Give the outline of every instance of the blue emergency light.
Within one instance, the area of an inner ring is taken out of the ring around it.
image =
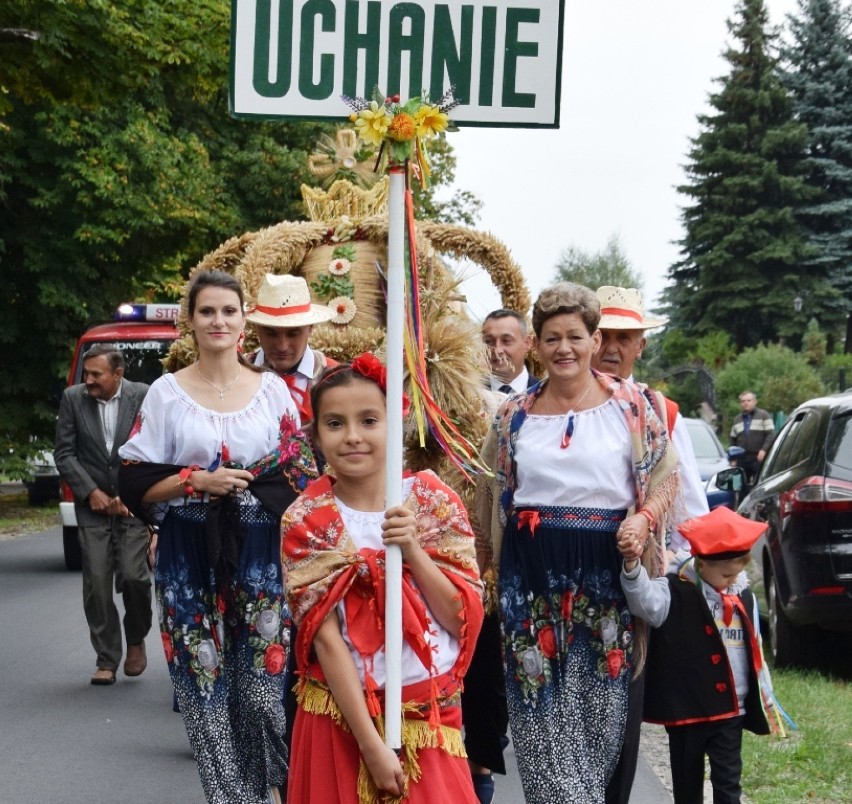
[[[171,322],[176,322],[180,311],[180,304],[137,304],[123,303],[117,308],[115,314],[115,320],[126,321]]]

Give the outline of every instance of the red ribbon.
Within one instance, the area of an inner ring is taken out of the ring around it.
[[[257,305],[249,310],[248,313],[260,312],[272,316],[281,316],[307,312],[311,312],[311,303],[300,305],[296,305],[281,307],[270,307]]]
[[[604,308],[600,311],[602,315],[614,315],[632,318],[641,323],[643,319],[643,314],[624,308],[609,307],[611,308]]]
[[[540,522],[540,516],[538,510],[524,510],[519,513],[518,517],[519,527],[528,527],[533,537],[536,529]]]
[[[297,376],[294,374],[286,374],[281,376],[287,385],[300,416],[301,424],[304,425],[312,421],[313,417],[309,394],[306,390],[301,389],[297,384]]]
[[[723,605],[723,620],[725,625],[730,626],[733,616],[734,610],[738,610],[742,621],[743,628],[748,636],[751,646],[752,655],[754,664],[756,670],[760,670],[761,666],[761,658],[760,647],[757,641],[756,635],[745,608],[739,595],[733,594],[728,594],[718,590],[721,597]]]

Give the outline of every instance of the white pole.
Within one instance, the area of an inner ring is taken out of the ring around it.
[[[387,360],[387,434],[386,491],[388,508],[402,505],[403,439],[402,404],[403,384],[403,341],[405,306],[404,250],[405,246],[405,167],[393,165],[389,170],[389,196],[387,330],[386,338]],[[385,649],[386,667],[385,704],[385,740],[387,745],[397,751],[401,749],[402,705],[401,699],[402,605],[402,554],[399,546],[389,546],[386,551]]]

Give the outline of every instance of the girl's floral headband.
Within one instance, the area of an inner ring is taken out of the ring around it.
[[[372,353],[366,352],[357,356],[348,364],[340,364],[328,372],[318,381],[317,385],[321,384],[340,372],[348,368],[357,374],[375,383],[386,396],[387,392],[387,373],[385,365]],[[410,400],[407,395],[403,393],[403,416],[407,415],[410,409]]]

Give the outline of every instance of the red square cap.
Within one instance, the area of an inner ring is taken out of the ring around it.
[[[746,555],[767,527],[766,523],[755,522],[744,517],[721,505],[709,513],[686,521],[679,525],[678,529],[689,542],[694,555],[720,560]]]

